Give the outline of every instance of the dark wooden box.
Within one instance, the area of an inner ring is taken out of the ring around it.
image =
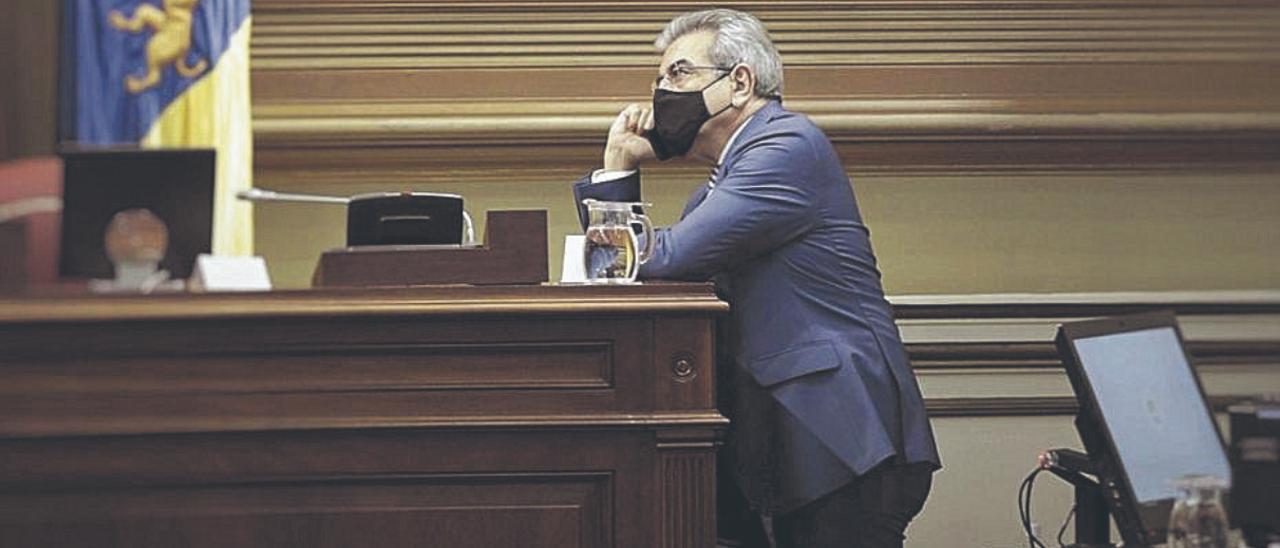
[[[487,214],[485,241],[483,247],[415,246],[385,246],[351,247],[327,251],[321,257],[313,276],[313,287],[385,287],[453,284],[489,285],[538,284],[548,280],[547,241],[547,214],[545,210],[523,211],[492,211]]]

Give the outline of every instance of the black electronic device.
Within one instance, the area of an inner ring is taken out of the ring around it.
[[[210,149],[77,149],[60,151],[64,165],[64,178],[59,260],[59,274],[66,278],[112,278],[114,269],[104,250],[104,232],[115,214],[126,209],[141,208],[148,209],[164,222],[168,231],[168,247],[160,266],[176,278],[188,278],[197,255],[211,251],[216,151]]]
[[[347,247],[436,245],[457,246],[475,246],[473,222],[465,210],[463,197],[455,194],[420,192],[384,192],[363,194],[347,197],[277,192],[255,188],[237,193],[239,199],[257,202],[286,202],[343,205],[347,207]]]
[[[1267,546],[1280,540],[1280,401],[1245,401],[1229,407],[1231,440],[1230,452],[1233,474],[1230,501],[1232,526],[1242,530],[1250,546]]]
[[[463,243],[464,221],[463,197],[451,194],[414,192],[385,192],[352,196],[348,204],[347,246],[390,245],[456,245]]]
[[[1096,471],[1104,499],[1126,545],[1147,546],[1165,542],[1169,514],[1177,495],[1173,481],[1184,475],[1200,474],[1230,479],[1231,471],[1225,447],[1202,387],[1183,348],[1180,329],[1172,312],[1162,312],[1070,323],[1060,326],[1056,342],[1081,409],[1075,424]],[[1080,516],[1095,521],[1096,516]]]

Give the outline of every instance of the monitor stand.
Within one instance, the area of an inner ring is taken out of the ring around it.
[[[1054,454],[1052,466],[1047,467],[1048,470],[1074,486],[1075,512],[1075,543],[1066,548],[1116,548],[1110,540],[1110,515],[1104,486],[1099,480],[1105,481],[1100,465],[1088,454],[1068,449],[1058,449],[1050,452]],[[1084,413],[1078,413],[1075,420],[1078,431],[1082,438],[1098,435]],[[1085,439],[1085,445],[1097,447],[1093,439]],[[1090,475],[1100,478],[1095,480]]]
[[[1067,546],[1069,548],[1112,548],[1116,546],[1110,542],[1110,519],[1103,488],[1098,482],[1077,473],[1078,481],[1068,480],[1074,485],[1075,509],[1075,543]],[[1064,476],[1054,471],[1058,476]]]

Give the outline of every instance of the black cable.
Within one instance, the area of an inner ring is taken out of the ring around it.
[[[1020,524],[1028,538],[1029,546],[1034,548],[1034,543],[1030,540],[1032,536],[1029,526],[1024,500],[1026,487],[1031,478],[1030,475],[1022,481],[1019,488],[1017,498],[1017,505],[1019,513]]]
[[[1041,540],[1037,538],[1031,526],[1031,502],[1032,498],[1034,481],[1036,477],[1043,469],[1036,467],[1023,481],[1019,489],[1018,496],[1018,505],[1022,524],[1025,534],[1027,535],[1029,548],[1048,548]]]
[[[1039,544],[1038,539],[1034,538],[1035,531],[1032,526],[1031,503],[1031,499],[1034,480],[1034,475],[1027,478],[1026,489],[1023,496],[1022,508],[1022,512],[1024,516],[1024,528],[1027,532],[1032,546]]]
[[[1076,512],[1076,506],[1073,504],[1068,514],[1064,520],[1057,536],[1057,541],[1060,548],[1066,548],[1063,538],[1065,532],[1068,526]]]
[[[1024,531],[1028,538],[1029,548],[1035,548],[1039,544],[1038,540],[1035,536],[1034,531],[1031,527],[1030,500],[1030,492],[1033,481],[1036,474],[1034,472],[1024,480],[1023,491],[1021,495],[1020,506],[1020,512],[1022,519]]]
[[[1047,548],[1047,546],[1039,539],[1034,535],[1034,530],[1031,526],[1033,521],[1032,518],[1032,496],[1035,478],[1044,469],[1037,469],[1031,476],[1031,480],[1028,484],[1026,502],[1026,512],[1028,523],[1028,530],[1032,532],[1032,538],[1038,548]]]

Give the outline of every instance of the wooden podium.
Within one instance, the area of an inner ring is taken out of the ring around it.
[[[324,290],[237,295],[0,299],[0,513],[0,546],[184,546],[705,547],[715,544],[714,451],[725,423],[713,401],[713,321],[728,308],[706,285],[665,284],[616,287],[458,287],[388,290]]]
[[[26,228],[24,222],[0,222],[0,294],[9,293],[17,293],[25,289],[27,264],[26,249]]]

